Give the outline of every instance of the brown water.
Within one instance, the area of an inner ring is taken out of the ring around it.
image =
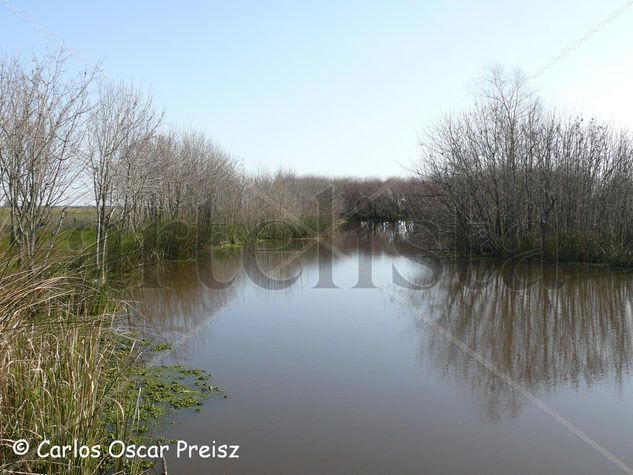
[[[222,252],[196,263],[169,264],[157,277],[163,289],[146,289],[141,296],[146,328],[176,344],[164,363],[177,362],[208,370],[229,398],[210,400],[200,412],[182,412],[176,424],[165,429],[164,436],[197,444],[240,444],[239,460],[166,457],[170,473],[289,473],[461,473],[465,474],[516,473],[596,474],[621,473],[633,465],[632,314],[633,274],[525,263],[458,262],[413,258],[399,231],[362,229],[335,238],[331,252],[328,244],[306,243],[296,249]],[[232,285],[224,290],[209,290],[212,275],[218,281],[236,276]],[[288,286],[264,281],[264,274],[286,279],[298,275],[296,282]],[[407,283],[394,279],[394,269]]]

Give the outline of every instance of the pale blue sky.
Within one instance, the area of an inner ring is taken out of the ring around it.
[[[173,123],[204,130],[251,169],[289,167],[298,171],[334,175],[386,176],[398,174],[418,156],[417,137],[423,126],[444,112],[465,107],[473,80],[487,63],[501,63],[533,72],[623,4],[624,0],[578,1],[405,1],[306,1],[87,2],[83,1],[47,2],[8,0],[39,24],[54,33],[91,62],[101,62],[105,72],[113,78],[140,81],[151,87],[156,103]],[[633,128],[633,8],[627,10],[537,80],[537,87],[552,103]],[[10,11],[0,1],[0,47],[6,52],[39,53],[49,41],[27,22]]]

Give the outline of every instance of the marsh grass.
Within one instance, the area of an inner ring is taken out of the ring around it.
[[[106,306],[101,295],[75,279],[57,276],[49,269],[37,271],[7,271],[0,278],[0,472],[55,473],[100,473],[123,470],[124,460],[111,460],[106,457],[94,458],[38,459],[34,449],[41,440],[48,439],[55,444],[72,444],[74,439],[85,445],[105,444],[114,438],[130,438],[138,423],[137,410],[124,395],[129,385],[125,369],[134,363],[136,344],[120,345],[123,336],[112,331],[113,308]],[[12,442],[23,438],[31,443],[31,451],[22,457],[17,457],[11,450]],[[111,422],[105,425],[102,415],[109,412],[113,415]],[[135,467],[127,467],[126,471],[136,472]]]
[[[154,459],[111,458],[107,453],[108,444],[115,440],[136,444],[153,443],[152,429],[173,409],[189,408],[198,410],[208,397],[221,395],[220,391],[209,384],[210,378],[206,372],[181,366],[149,366],[144,363],[145,354],[169,349],[169,345],[163,342],[150,344],[121,326],[116,315],[124,315],[125,305],[113,296],[111,288],[93,284],[93,268],[73,268],[64,260],[35,269],[19,270],[11,263],[0,264],[0,281],[0,473],[131,473],[142,473],[153,467]],[[37,457],[36,447],[44,439],[55,445],[71,445],[99,446],[101,454],[98,458],[70,456],[58,459]],[[13,441],[27,439],[32,449],[20,458],[12,452]]]
[[[109,458],[106,448],[113,439],[137,444],[151,442],[151,421],[161,419],[169,409],[190,408],[197,411],[207,398],[224,394],[209,384],[210,377],[202,371],[183,367],[154,367],[143,364],[144,352],[166,349],[165,344],[147,345],[132,335],[115,330],[116,315],[124,310],[113,292],[113,281],[123,276],[148,261],[195,258],[199,251],[217,246],[237,246],[250,241],[302,238],[318,231],[306,227],[298,229],[276,221],[257,228],[257,235],[241,225],[198,227],[194,224],[176,223],[158,223],[139,233],[118,230],[110,236],[107,253],[108,285],[99,279],[94,263],[95,231],[85,226],[65,229],[56,237],[52,253],[41,253],[47,257],[29,263],[26,269],[4,232],[0,241],[0,473],[141,473],[151,467],[152,461]],[[36,447],[44,439],[55,445],[71,445],[100,446],[102,455],[98,458],[69,456],[57,459],[37,457]],[[12,452],[12,443],[25,438],[32,447],[26,455],[19,457]]]

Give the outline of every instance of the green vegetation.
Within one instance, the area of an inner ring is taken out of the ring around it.
[[[225,397],[219,389],[211,385],[209,375],[200,370],[178,366],[152,366],[145,363],[147,353],[170,350],[169,342],[147,343],[130,334],[116,331],[116,315],[123,309],[118,299],[119,289],[130,285],[125,275],[135,271],[146,262],[170,259],[194,259],[201,251],[217,249],[229,250],[258,242],[306,238],[320,233],[316,218],[304,218],[298,227],[275,221],[252,227],[241,224],[217,226],[183,222],[155,222],[141,230],[115,229],[107,241],[105,268],[108,278],[103,281],[93,259],[97,240],[95,229],[85,219],[86,209],[69,209],[65,215],[78,226],[67,226],[57,234],[41,242],[45,251],[33,253],[29,264],[22,259],[5,232],[0,270],[0,425],[2,429],[0,451],[0,470],[46,473],[143,472],[152,461],[100,458],[40,459],[32,451],[19,458],[11,450],[11,442],[23,438],[35,442],[47,439],[66,446],[76,440],[84,444],[106,446],[113,440],[150,443],[157,423],[163,423],[171,410],[199,410],[208,397]]]
[[[142,364],[145,353],[169,349],[167,344],[148,345],[130,334],[115,332],[113,324],[118,308],[108,293],[88,286],[85,278],[70,278],[62,276],[64,268],[47,267],[35,273],[31,271],[5,271],[0,277],[0,365],[0,426],[2,430],[2,443],[0,447],[0,472],[55,473],[100,473],[124,470],[129,473],[136,473],[146,468],[147,462],[104,457],[96,458],[40,459],[32,450],[23,457],[16,456],[10,447],[14,440],[27,439],[33,446],[46,438],[64,446],[76,440],[86,445],[106,446],[114,439],[128,442],[151,441],[151,426],[162,419],[170,409],[199,408],[209,396],[222,394],[210,385],[210,376],[202,371],[179,366],[157,367]]]
[[[25,437],[32,442],[48,439],[64,446],[77,440],[84,444],[106,446],[113,440],[149,443],[157,423],[163,422],[171,410],[199,410],[208,397],[225,397],[219,389],[211,385],[209,375],[200,370],[178,366],[152,366],[144,363],[147,353],[170,350],[168,342],[151,343],[140,340],[132,334],[116,332],[114,323],[121,308],[118,287],[129,285],[124,274],[133,272],[148,261],[195,258],[201,251],[217,249],[229,250],[256,242],[305,238],[319,233],[316,219],[306,218],[301,226],[291,226],[276,221],[252,228],[243,225],[221,226],[204,226],[182,222],[157,222],[140,231],[114,230],[108,240],[106,267],[108,279],[102,282],[94,260],[97,233],[88,223],[66,228],[53,237],[52,246],[46,246],[46,257],[36,252],[27,267],[7,238],[2,253],[4,261],[0,267],[0,420],[3,443],[0,447],[0,470],[46,473],[78,473],[120,471],[138,473],[148,468],[152,461],[100,458],[40,459],[31,452],[23,457],[17,457],[11,450],[11,442]],[[78,222],[86,215],[86,210],[69,210],[67,216]]]

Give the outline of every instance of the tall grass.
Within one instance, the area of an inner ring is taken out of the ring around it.
[[[112,331],[112,310],[106,311],[101,297],[80,281],[56,276],[48,269],[43,271],[6,271],[0,278],[0,472],[53,473],[106,473],[123,469],[124,459],[112,460],[105,456],[93,458],[40,459],[35,452],[36,445],[45,438],[58,445],[72,444],[75,439],[81,444],[106,446],[112,439],[130,436],[135,422],[135,410],[124,397],[126,386],[125,367],[130,365],[134,345],[121,347],[121,337]],[[11,448],[12,442],[19,439],[25,439],[31,443],[31,451],[22,457],[15,456]],[[127,472],[139,471],[140,467],[126,467]]]
[[[36,253],[28,264],[21,261],[7,234],[0,232],[0,472],[45,473],[141,473],[148,462],[112,458],[107,456],[107,447],[111,441],[138,442],[157,405],[166,404],[176,408],[198,406],[207,395],[206,376],[196,373],[191,389],[182,381],[192,370],[175,368],[176,379],[168,387],[183,389],[180,399],[160,392],[165,385],[160,372],[145,371],[135,363],[141,352],[133,339],[115,332],[113,323],[117,309],[103,290],[105,285],[95,264],[96,232],[92,229],[81,226],[64,229],[56,238],[53,246],[44,245],[49,252]],[[146,261],[195,258],[200,251],[218,246],[245,244],[263,240],[291,239],[319,236],[329,227],[313,216],[300,216],[300,226],[276,220],[254,225],[243,223],[218,224],[176,221],[156,221],[135,231],[125,228],[113,230],[107,243],[105,269],[109,278],[132,272]],[[37,445],[44,440],[60,446],[77,444],[101,447],[101,457],[40,458],[36,452]],[[24,456],[16,456],[12,450],[13,441],[26,438],[32,449]]]

